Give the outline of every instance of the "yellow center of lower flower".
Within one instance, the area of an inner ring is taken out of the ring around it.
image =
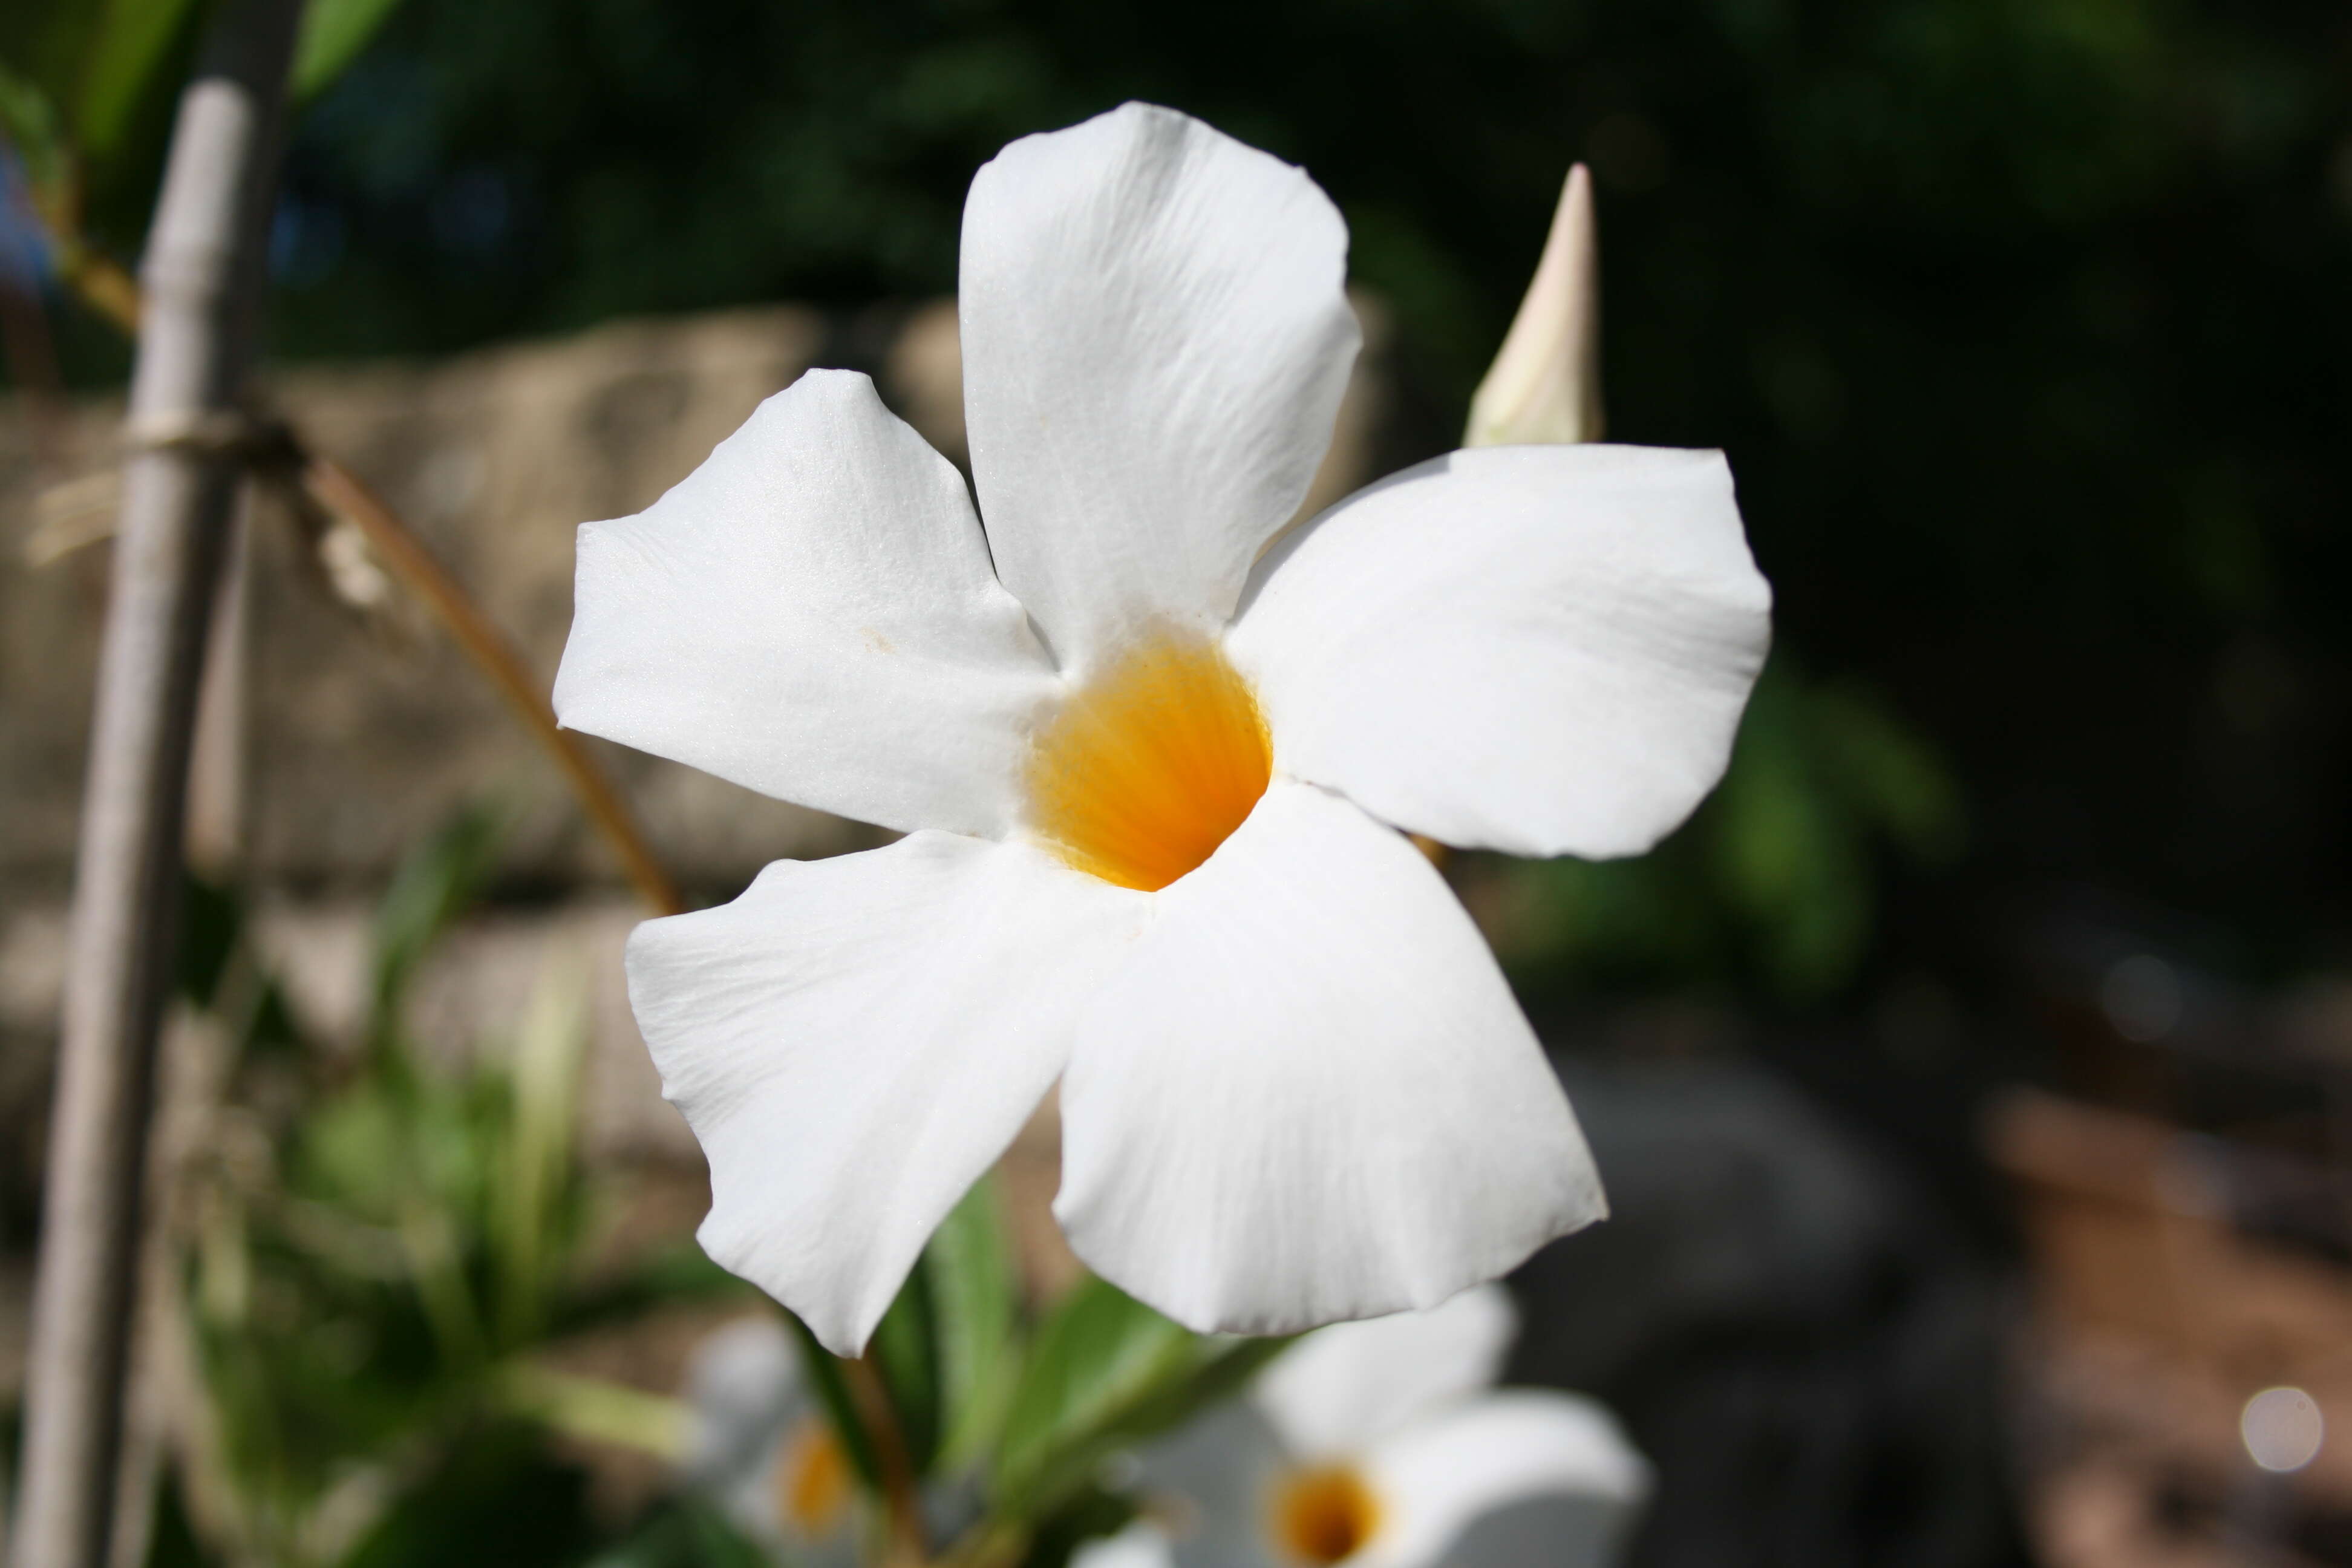
[[[812,1416],[802,1422],[784,1442],[774,1473],[775,1495],[784,1519],[804,1538],[821,1538],[830,1535],[850,1500],[850,1474],[846,1457],[830,1426],[820,1417]]]
[[[1328,1568],[1355,1555],[1370,1539],[1379,1522],[1379,1504],[1374,1493],[1352,1467],[1339,1465],[1297,1470],[1283,1479],[1275,1492],[1272,1525],[1276,1541],[1282,1552],[1292,1561],[1316,1568]]]
[[[1025,778],[1032,828],[1068,864],[1122,887],[1156,891],[1197,868],[1241,824],[1265,792],[1272,771],[1270,742],[1255,696],[1215,642],[1186,634],[1160,632],[1132,647],[1076,691],[1035,739]]]

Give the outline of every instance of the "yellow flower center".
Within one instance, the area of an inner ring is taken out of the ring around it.
[[[821,1539],[831,1535],[851,1500],[850,1473],[846,1457],[833,1431],[821,1417],[812,1416],[803,1421],[785,1441],[774,1472],[775,1495],[785,1521],[805,1539]]]
[[[1035,739],[1025,778],[1032,828],[1066,863],[1122,887],[1157,891],[1200,866],[1244,819],[1266,789],[1271,771],[1270,741],[1254,694],[1214,641],[1164,631],[1133,647],[1075,692]]]
[[[1379,1522],[1379,1504],[1374,1493],[1352,1467],[1339,1465],[1297,1470],[1284,1479],[1276,1489],[1272,1521],[1276,1542],[1284,1554],[1296,1563],[1327,1568],[1354,1556],[1370,1539]]]

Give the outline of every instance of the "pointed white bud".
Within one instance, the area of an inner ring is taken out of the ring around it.
[[[1565,444],[1599,440],[1602,428],[1600,381],[1597,247],[1590,174],[1580,163],[1570,170],[1531,285],[1493,364],[1475,394],[1464,445]]]

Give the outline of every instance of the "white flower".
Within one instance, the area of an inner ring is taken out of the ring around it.
[[[1491,1390],[1517,1326],[1507,1295],[1494,1286],[1465,1293],[1433,1311],[1341,1325],[1309,1337],[1263,1373],[1250,1398],[1217,1410],[1142,1458],[1145,1523],[1089,1550],[1076,1568],[1426,1568],[1442,1561],[1459,1568],[1591,1568],[1612,1561],[1650,1489],[1650,1471],[1604,1408],[1586,1398],[1542,1390]]]
[[[803,1374],[799,1349],[784,1327],[768,1316],[739,1320],[710,1333],[698,1347],[688,1371],[686,1394],[691,1414],[688,1449],[679,1468],[686,1480],[709,1498],[746,1534],[808,1568],[848,1568],[859,1560],[856,1481],[846,1456]]]
[[[1570,169],[1537,270],[1496,360],[1474,395],[1465,442],[1469,447],[1598,441],[1603,426],[1600,380],[1598,256],[1590,174],[1580,163]]]
[[[1306,174],[1172,111],[1132,104],[1068,131],[1019,140],[977,174],[964,216],[960,305],[970,449],[984,531],[961,479],[851,374],[808,373],[642,515],[581,530],[575,622],[554,692],[562,721],[792,801],[908,831],[887,848],[813,863],[774,863],[731,905],[640,926],[627,951],[637,1021],[712,1166],[707,1250],[791,1306],[832,1349],[861,1347],[935,1226],[1061,1077],[1065,1171],[1055,1210],[1080,1258],[1138,1297],[1196,1329],[1276,1331],[1438,1302],[1604,1211],[1598,1180],[1566,1101],[1484,943],[1435,871],[1397,830],[1529,855],[1639,853],[1680,821],[1717,777],[1768,637],[1769,592],[1751,564],[1720,455],[1623,447],[1514,447],[1456,453],[1392,477],[1276,540],[1316,471],[1359,338],[1343,294],[1345,227]]]

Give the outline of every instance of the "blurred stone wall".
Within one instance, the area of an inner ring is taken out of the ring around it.
[[[619,942],[637,912],[605,847],[589,830],[559,777],[470,666],[416,605],[362,617],[328,591],[314,552],[266,504],[249,516],[240,722],[213,724],[213,795],[225,793],[266,949],[309,1029],[331,1042],[355,1023],[372,904],[403,850],[472,798],[503,801],[514,815],[501,884],[513,900],[461,931],[425,980],[420,1016],[455,1049],[509,1028],[543,963],[572,963],[592,985],[595,1070],[584,1100],[593,1142],[609,1150],[689,1153],[631,1026],[618,970]],[[570,338],[489,348],[441,362],[300,367],[268,376],[268,396],[395,508],[551,681],[569,624],[575,525],[637,511],[688,473],[764,398],[820,363],[868,370],[890,403],[947,455],[963,461],[961,369],[951,301],[909,310],[832,317],[792,305],[608,324]],[[26,408],[0,397],[0,1253],[20,1238],[38,1157],[108,551],[100,541],[36,565],[29,558],[106,516],[61,513],[53,489],[81,462],[103,476],[121,407],[110,398],[76,402],[48,451],[36,451]],[[769,859],[835,853],[880,841],[877,831],[769,800],[677,764],[590,741],[635,806],[658,855],[698,902],[730,898]],[[1317,510],[1369,478],[1388,407],[1380,312],[1360,300],[1370,344],[1308,508]]]
[[[390,500],[549,680],[570,624],[573,531],[579,523],[637,511],[682,478],[759,403],[815,363],[839,363],[843,337],[819,313],[791,306],[606,325],[569,339],[493,348],[444,362],[302,368],[271,376],[268,393],[313,438]],[[413,605],[363,619],[329,593],[310,552],[267,503],[251,521],[242,816],[246,867],[259,884],[319,892],[375,888],[405,847],[466,798],[490,795],[517,810],[509,878],[561,889],[618,879],[556,774],[455,647]],[[36,567],[25,558],[38,495],[53,479],[35,460],[22,411],[0,400],[0,897],[58,896],[67,887],[105,580],[102,544]],[[592,741],[629,796],[672,874],[706,897],[729,895],[769,859],[851,848],[872,836],[666,762]],[[951,304],[911,311],[873,355],[883,395],[945,453],[963,460],[961,384]],[[1371,375],[1356,391],[1310,508],[1361,483],[1381,398]],[[93,460],[105,455],[120,405],[97,400],[72,410],[70,445]]]

